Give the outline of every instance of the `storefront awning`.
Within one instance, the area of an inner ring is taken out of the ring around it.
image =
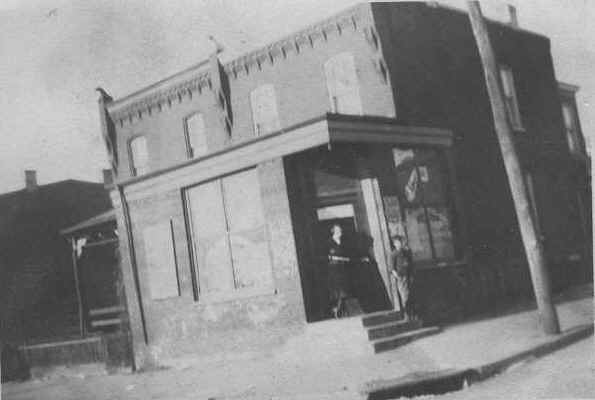
[[[161,191],[192,185],[265,162],[269,160],[289,155],[312,148],[335,143],[381,143],[399,145],[418,145],[451,146],[453,138],[452,132],[444,129],[402,125],[397,119],[382,117],[352,116],[333,114],[326,114],[322,116],[267,135],[255,138],[229,147],[220,151],[158,171],[124,181],[117,182],[118,186],[124,188],[127,198],[143,197],[150,192]]]

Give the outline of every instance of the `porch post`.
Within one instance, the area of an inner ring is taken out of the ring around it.
[[[76,291],[78,308],[79,322],[79,329],[81,337],[84,337],[86,334],[85,330],[82,300],[79,277],[78,274],[77,251],[77,245],[75,237],[71,237],[70,241],[72,246],[72,260],[73,272],[75,283],[75,287]]]

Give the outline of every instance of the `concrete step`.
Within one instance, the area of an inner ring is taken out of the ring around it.
[[[377,340],[372,342],[374,353],[378,353],[391,350],[408,343],[414,340],[437,333],[441,331],[440,327],[432,327],[422,328],[388,337]]]
[[[380,325],[376,325],[372,327],[368,328],[368,336],[369,340],[376,340],[380,339],[385,338],[416,329],[420,329],[422,326],[422,322],[419,320],[412,320],[408,321],[402,320],[391,322],[384,324]]]
[[[369,327],[386,324],[386,323],[395,322],[402,319],[402,314],[400,311],[392,310],[385,311],[381,311],[364,315],[362,318],[362,322],[365,327]]]

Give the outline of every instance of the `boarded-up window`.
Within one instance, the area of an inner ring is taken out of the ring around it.
[[[136,176],[144,174],[148,171],[148,166],[149,158],[146,139],[144,136],[138,136],[131,140],[129,144],[130,148],[131,165],[132,175]]]
[[[185,122],[186,142],[187,140],[188,156],[191,158],[199,157],[207,153],[207,144],[205,126],[203,115],[199,113],[196,113],[186,118]]]
[[[330,103],[332,112],[336,113],[362,115],[362,106],[359,91],[359,87],[353,55],[350,53],[341,53],[329,59],[324,65],[325,72]]]
[[[187,190],[188,207],[189,207],[199,287],[200,292],[204,294],[222,293],[245,289],[271,286],[272,282],[271,266],[259,185],[256,169],[252,169],[200,185]]]
[[[258,136],[274,132],[280,129],[275,92],[273,85],[269,84],[265,84],[258,87],[251,92],[250,97],[254,127],[254,131],[257,137]]]
[[[179,291],[176,262],[175,257],[173,235],[171,220],[151,226],[144,229],[143,236],[150,296],[153,299],[159,299],[171,297],[179,295]]]
[[[518,103],[515,87],[513,73],[509,67],[503,66],[500,69],[500,74],[505,104],[507,109],[507,112],[512,128],[519,129],[523,129],[523,126]]]

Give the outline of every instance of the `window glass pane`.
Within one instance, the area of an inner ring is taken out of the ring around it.
[[[232,260],[235,274],[235,285],[236,289],[248,288],[261,286],[270,286],[272,282],[270,258],[269,250],[267,242],[265,228],[262,226],[256,229],[234,233],[230,234],[233,259]]]
[[[234,287],[229,242],[226,226],[226,219],[223,207],[220,181],[212,181],[187,190],[187,195],[195,253],[199,288],[202,293],[231,291]]]
[[[231,242],[231,251],[232,255],[236,289],[270,285],[272,281],[270,258],[263,214],[259,182],[256,168],[226,177],[223,180],[225,207],[228,219]]]
[[[280,129],[280,125],[278,116],[275,92],[273,85],[268,84],[266,85],[262,85],[252,91],[250,96],[252,109],[255,135],[261,135],[273,132]]]
[[[500,67],[500,74],[503,91],[504,99],[507,109],[507,113],[509,117],[511,123],[514,128],[522,128],[522,122],[517,99],[514,82],[513,71],[508,67]]]
[[[179,295],[176,265],[173,246],[174,246],[170,221],[167,221],[156,225],[147,227],[143,231],[143,239],[145,250],[145,255],[150,295],[152,299],[160,299]]]
[[[345,114],[353,114],[362,115],[362,109],[357,76],[354,59],[352,53],[341,53],[328,60],[324,65],[331,108],[333,112]]]
[[[454,246],[449,213],[448,168],[446,161],[439,151],[430,149],[406,149],[394,148],[393,155],[397,177],[397,198],[393,200],[385,197],[385,211],[389,220],[389,230],[393,233],[401,233],[404,229],[415,260],[427,260],[432,259],[432,243],[434,247],[434,257],[439,258],[454,258]],[[400,221],[396,213],[400,207],[404,221]]]
[[[563,104],[562,107],[566,136],[568,144],[570,151],[574,152],[578,150],[578,146],[576,134],[576,122],[573,107],[567,104]]]
[[[428,226],[423,207],[417,207],[415,208],[405,208],[405,225],[408,243],[411,250],[414,261],[427,260],[432,260],[432,253],[431,244],[428,231]]]
[[[130,143],[131,152],[132,158],[132,162],[135,174],[140,175],[146,173],[148,170],[148,153],[146,139],[143,135],[133,139]]]
[[[261,202],[260,187],[257,174],[256,169],[252,169],[244,172],[234,174],[223,178],[223,187],[225,198],[225,206],[228,218],[229,230],[235,232],[246,230],[250,230],[263,225],[264,219]]]
[[[455,257],[454,250],[452,230],[451,229],[448,208],[443,206],[429,206],[427,209],[435,252],[436,259],[452,259]]]
[[[191,157],[198,157],[207,153],[207,145],[205,128],[204,119],[202,114],[194,114],[186,119],[186,127],[188,138],[189,152]]]

